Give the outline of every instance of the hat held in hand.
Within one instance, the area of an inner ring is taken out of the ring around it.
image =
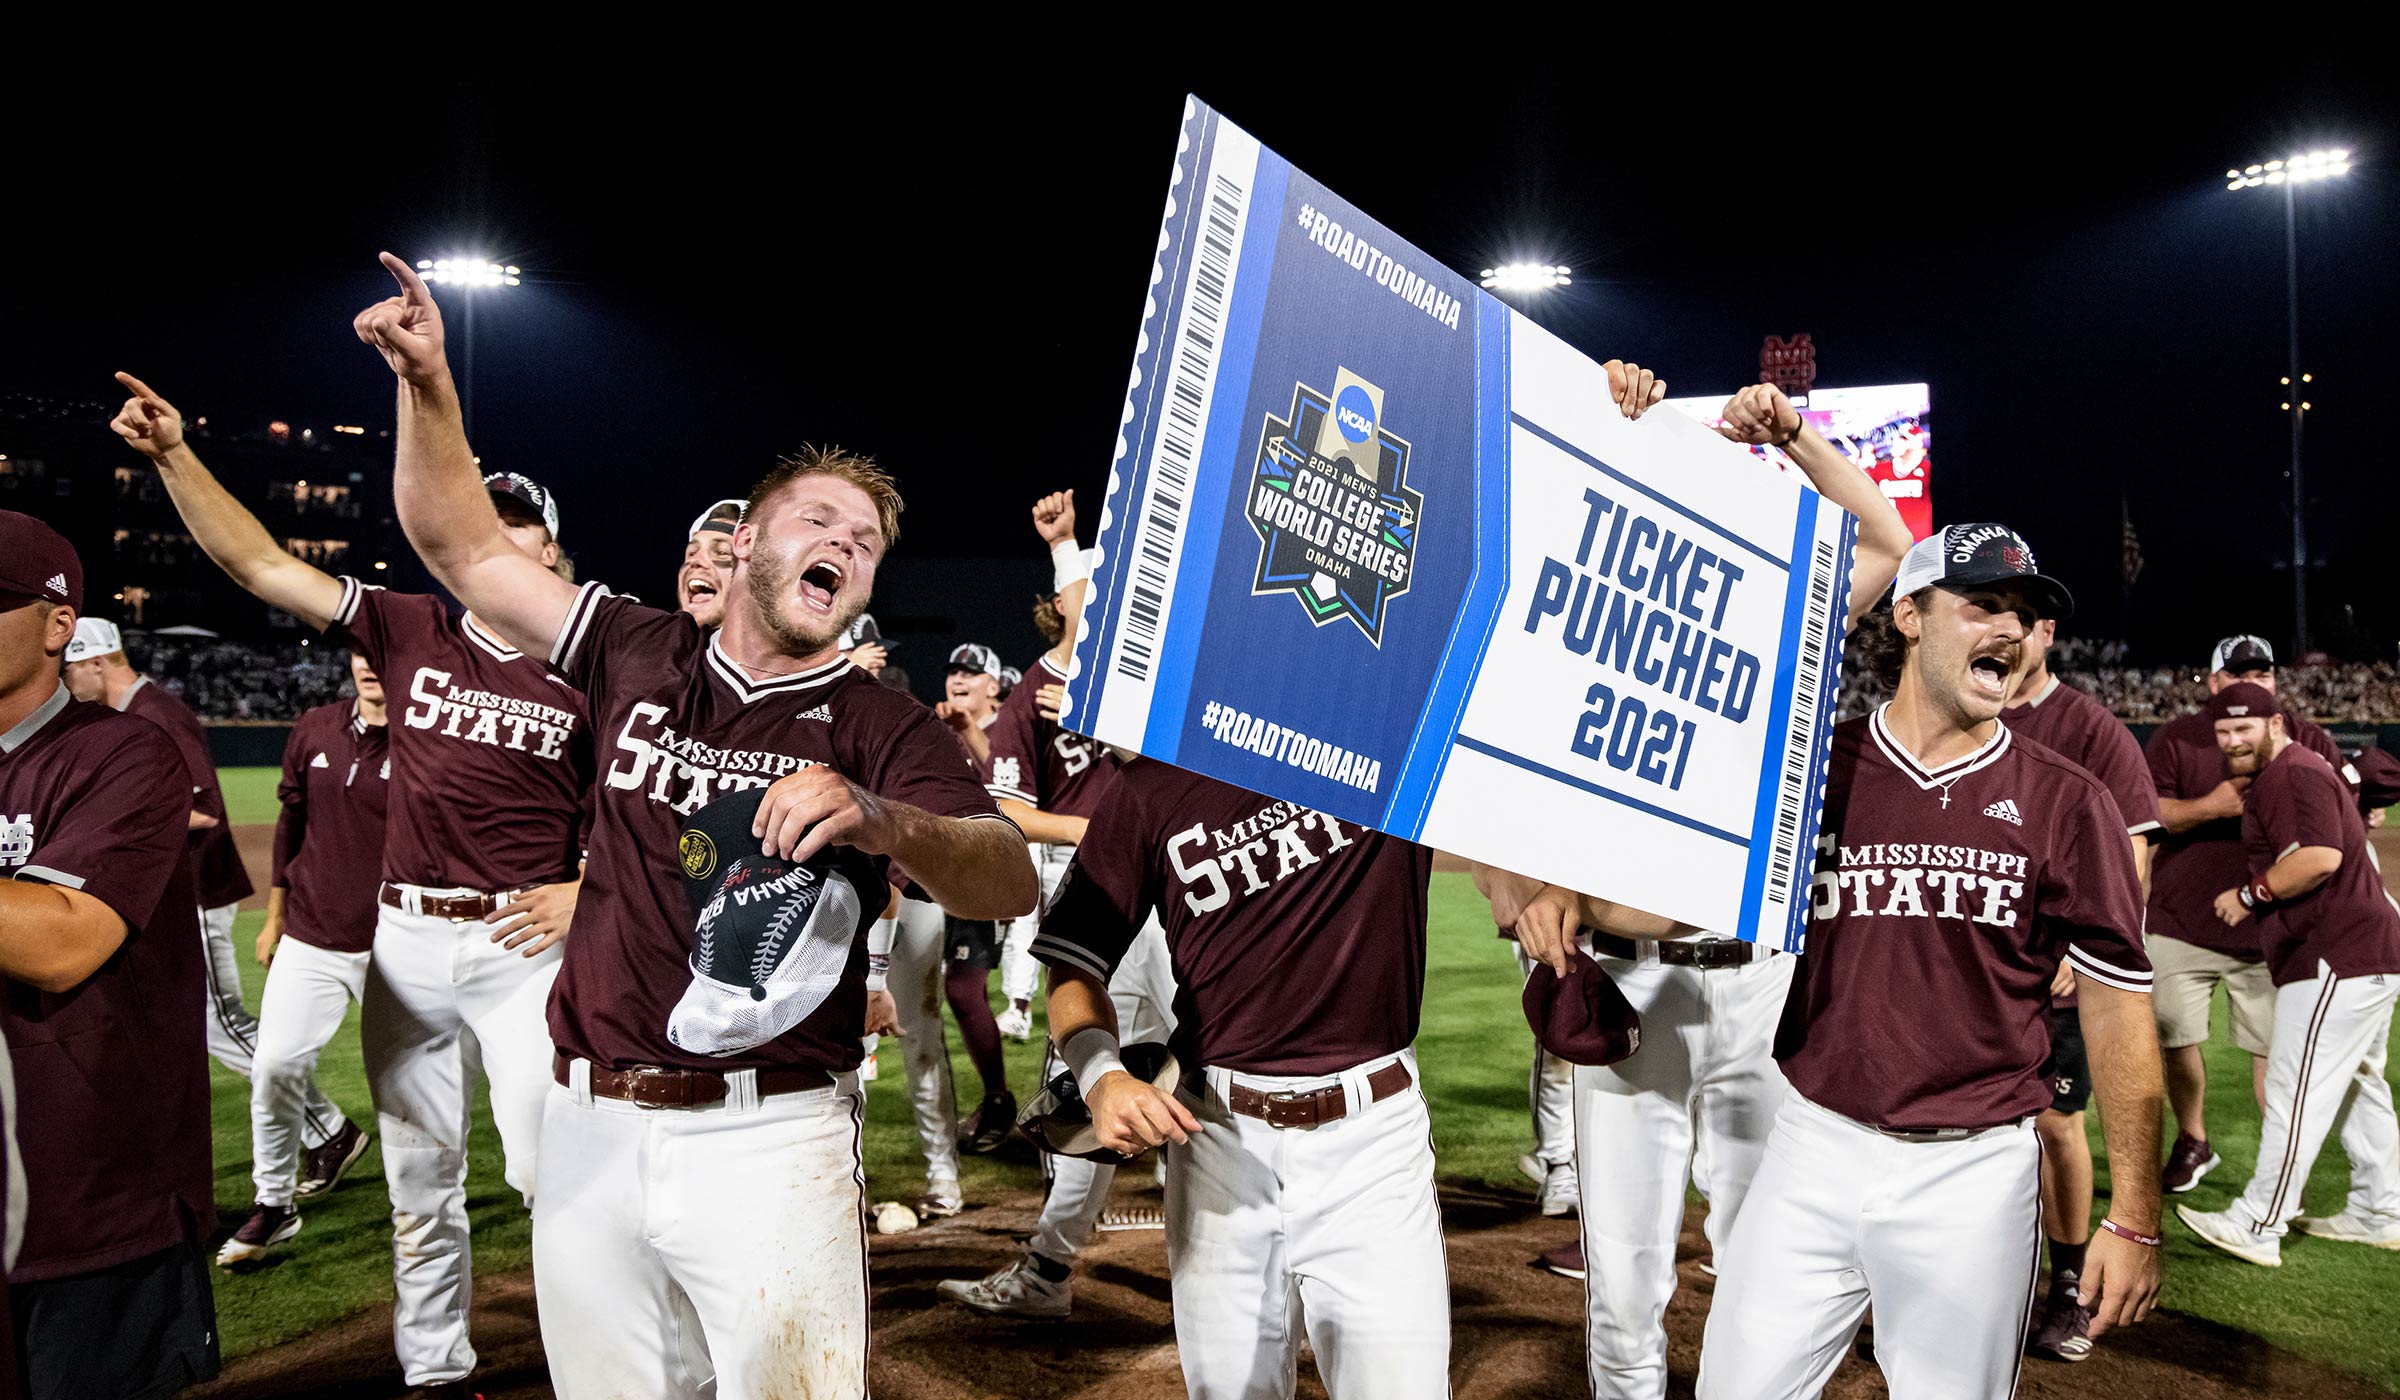
[[[671,1043],[693,1053],[723,1057],[756,1048],[795,1028],[832,996],[849,964],[854,946],[882,907],[861,893],[882,893],[871,862],[848,847],[830,846],[799,863],[764,854],[751,826],[766,788],[739,791],[707,805],[687,821],[677,841],[696,936],[689,962],[693,978],[671,1013],[668,1034]]]
[[[1578,950],[1571,954],[1569,975],[1562,979],[1546,963],[1536,964],[1523,992],[1524,1013],[1541,1048],[1571,1063],[1594,1066],[1612,1065],[1629,1057],[1639,1048],[1640,1016],[1598,963]]]

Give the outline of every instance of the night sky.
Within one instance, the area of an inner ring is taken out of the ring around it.
[[[2146,656],[2179,661],[2229,630],[2289,636],[2288,549],[2281,198],[2223,190],[2227,165],[2342,144],[2360,168],[2300,194],[2303,334],[2314,404],[2309,439],[2320,644],[2388,660],[2400,622],[2382,530],[2393,498],[2371,425],[2382,339],[2400,301],[2400,111],[2390,70],[2364,44],[2275,55],[2221,47],[2062,58],[1978,43],[1975,59],[1896,30],[1842,42],[1791,30],[1623,46],[1570,65],[1481,61],[1471,40],[1305,61],[1242,50],[1205,63],[1031,59],[956,68],[887,50],[853,63],[819,44],[726,42],[702,66],[622,52],[604,70],[505,41],[506,65],[452,66],[472,45],[385,69],[260,55],[186,83],[58,93],[12,151],[0,311],[0,387],[110,395],[109,371],[131,368],[193,415],[390,425],[391,376],[347,329],[352,313],[391,289],[373,254],[485,253],[526,268],[526,284],[478,303],[476,449],[555,485],[582,574],[662,597],[689,516],[804,439],[872,451],[899,474],[910,501],[896,571],[914,554],[1038,556],[1024,511],[1038,492],[1072,484],[1095,524],[1184,92],[1193,92],[1435,257],[1466,273],[1514,256],[1570,263],[1576,285],[1530,309],[1586,352],[1655,364],[1676,393],[1728,392],[1753,377],[1764,334],[1813,333],[1823,386],[1929,380],[1934,408],[1933,497],[1937,520],[2006,519],[2085,600],[2084,633],[2131,635]],[[2117,588],[2121,496],[2150,561],[2125,619]]]

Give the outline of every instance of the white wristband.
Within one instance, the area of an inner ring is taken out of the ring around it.
[[[1088,555],[1070,538],[1054,543],[1051,553],[1054,568],[1053,593],[1063,592],[1072,584],[1090,579],[1091,571]]]
[[[1111,1072],[1125,1069],[1119,1054],[1119,1041],[1112,1032],[1093,1026],[1078,1032],[1059,1047],[1061,1056],[1074,1074],[1079,1090],[1088,1095],[1100,1078]]]

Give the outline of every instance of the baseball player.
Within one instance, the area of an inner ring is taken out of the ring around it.
[[[1880,672],[1896,686],[1892,701],[1835,729],[1805,953],[1798,959],[1775,1050],[1790,1085],[1741,1213],[1721,1250],[1697,1388],[1704,1400],[1766,1400],[1817,1395],[1872,1304],[1876,1357],[1895,1395],[2010,1395],[2025,1347],[2040,1244],[2039,1145],[2031,1122],[2052,1097],[2040,1073],[2051,1048],[2045,1011],[2062,956],[2079,972],[2080,1013],[2113,1160],[2111,1212],[2085,1254],[2081,1291],[2093,1336],[2146,1315],[2159,1285],[2156,1165],[2160,1076],[2140,935],[2141,897],[2122,815],[2097,778],[1997,721],[2028,625],[2070,612],[2067,590],[2038,572],[2030,547],[2004,525],[1949,525],[1911,548],[1901,564]]]
[[[301,1231],[296,1200],[331,1190],[357,1156],[328,1164],[321,1178],[305,1172],[295,1131],[319,1056],[338,1031],[351,1001],[362,999],[377,925],[377,886],[382,863],[390,766],[386,703],[378,675],[355,651],[349,658],[356,698],[310,709],[295,722],[284,753],[267,916],[257,941],[257,960],[268,968],[251,1105],[255,1206],[217,1254],[220,1266],[254,1261]]]
[[[2092,1353],[2088,1312],[2078,1300],[2081,1262],[2089,1241],[2094,1169],[2084,1118],[2090,1095],[2090,1071],[2081,1036],[2073,968],[2063,964],[2053,988],[2049,1018],[2052,1052],[2044,1073],[2053,1098],[2035,1121],[2042,1148],[2041,1175],[2044,1229],[2052,1269],[2049,1289],[2038,1309],[2029,1346],[2034,1354],[2062,1362],[2080,1362]],[[2125,818],[2136,870],[2147,888],[2150,837],[2160,829],[2156,793],[2139,743],[2106,705],[2061,681],[2048,670],[2046,657],[2056,635],[2056,620],[2045,616],[2027,627],[2012,685],[2012,700],[2000,718],[2018,738],[2035,741],[2083,768],[2105,787]]]
[[[1071,492],[1045,497],[1035,508],[1036,527],[1053,546],[1061,624],[1053,649],[1037,662],[993,728],[992,794],[1039,853],[1044,845],[1072,850],[1085,836],[1119,770],[1113,753],[1061,728],[1041,697],[1064,683],[1085,580],[1071,576],[1074,518]],[[936,1286],[941,1295],[983,1311],[1037,1318],[1061,1318],[1070,1314],[1072,1266],[1104,1215],[1116,1172],[1115,1166],[1069,1155],[1044,1158],[1050,1180],[1036,1228],[1025,1255],[980,1280],[945,1280]],[[1177,994],[1163,927],[1152,918],[1113,963],[1107,981],[1116,1026],[1131,1040],[1165,1042],[1175,1029]],[[1058,887],[1056,855],[1036,854],[1046,881],[1045,907]],[[1043,1080],[1047,1083],[1057,1067],[1054,1047],[1046,1053]]]
[[[2223,1212],[2203,1212],[2178,1204],[2177,1214],[2204,1242],[2251,1263],[2277,1267],[2287,1226],[2300,1214],[2306,1178],[2334,1123],[2351,1165],[2351,1187],[2342,1212],[2298,1221],[2304,1233],[2400,1250],[2400,1125],[2384,1070],[2395,1001],[2400,998],[2400,916],[2368,851],[2366,829],[2349,787],[2332,766],[2292,738],[2273,692],[2244,681],[2216,691],[2205,710],[2233,776],[2250,780],[2243,799],[2242,838],[2249,874],[2215,898],[2216,916],[2237,929],[2269,909],[2280,917],[2260,932],[2276,989],[2257,1165],[2243,1193]]]
[[[2205,712],[2176,718],[2153,732],[2146,748],[2162,818],[2148,906],[2149,950],[2155,969],[2154,997],[2177,1136],[2162,1173],[2164,1190],[2186,1193],[2221,1162],[2209,1139],[2205,1118],[2206,1071],[2202,1049],[2209,1036],[2209,1002],[2220,983],[2226,990],[2232,1040],[2253,1057],[2253,1090],[2262,1107],[2276,992],[2262,949],[2279,916],[2272,910],[2259,913],[2249,925],[2228,928],[2212,909],[2218,893],[2246,882],[2250,872],[2241,844],[2242,795],[2249,782],[2232,774]],[[2271,644],[2256,636],[2238,635],[2222,639],[2213,650],[2207,684],[2212,695],[2238,682],[2276,690]],[[2287,707],[2282,713],[2286,735],[2349,777],[2351,771],[2331,735]]]
[[[858,456],[815,450],[781,464],[754,488],[736,535],[725,626],[706,635],[686,616],[647,608],[593,583],[574,589],[513,547],[476,476],[431,294],[404,261],[382,256],[402,292],[365,310],[353,325],[398,376],[399,422],[395,500],[402,524],[435,576],[509,640],[538,649],[584,694],[607,746],[592,828],[589,884],[549,1008],[556,1085],[546,1104],[534,1240],[544,1345],[559,1396],[858,1396],[866,1393],[867,1303],[858,1081],[867,941],[857,938],[807,1018],[758,1044],[720,1054],[679,1045],[668,1034],[679,999],[693,984],[694,922],[684,891],[683,820],[725,791],[766,788],[751,828],[766,853],[798,862],[837,842],[871,858],[878,877],[898,863],[941,905],[965,917],[1013,918],[1037,898],[1021,835],[994,812],[944,727],[916,700],[881,686],[837,650],[838,634],[864,608],[902,506],[891,478]]]
[[[988,921],[945,915],[942,922],[942,979],[944,995],[959,1026],[960,1036],[982,1082],[982,1099],[961,1130],[961,1150],[985,1155],[995,1150],[1013,1128],[1017,1106],[1006,1079],[1000,1032],[989,1004],[988,975],[998,960],[997,928]],[[945,667],[944,698],[934,712],[954,730],[978,783],[988,785],[992,754],[988,733],[997,716],[1000,663],[992,648],[975,642],[955,647]],[[938,1045],[940,1028],[938,1017],[930,1023]]]
[[[1642,1017],[1642,1048],[1621,1063],[1575,1068],[1574,1124],[1587,1309],[1587,1367],[1594,1396],[1654,1400],[1666,1393],[1668,1361],[1664,1315],[1676,1287],[1675,1255],[1689,1181],[1709,1202],[1704,1227],[1720,1269],[1786,1092],[1772,1057],[1775,1028],[1792,982],[1794,959],[1736,938],[1635,936],[1603,931],[1590,938],[1590,952]],[[1734,442],[1781,447],[1822,495],[1860,518],[1849,610],[1853,623],[1881,597],[1911,542],[1901,517],[1863,470],[1807,422],[1780,389],[1760,383],[1741,390],[1721,410],[1719,432]],[[1555,909],[1529,929],[1518,912],[1544,896],[1541,885],[1489,870],[1478,872],[1498,921],[1517,930],[1523,950],[1564,974],[1572,947],[1563,940],[1577,925]],[[1665,395],[1651,371],[1614,361],[1607,366],[1621,413],[1635,418]]]
[[[207,1031],[210,1054],[233,1073],[251,1080],[260,1024],[245,1008],[231,932],[240,901],[254,892],[234,841],[205,728],[187,704],[130,666],[117,625],[97,617],[82,617],[66,652],[65,682],[76,698],[140,715],[164,728],[183,754],[193,800],[190,836],[207,958]],[[301,1144],[310,1153],[355,1159],[367,1139],[315,1085],[312,1078],[302,1087]]]
[[[203,1043],[203,958],[186,836],[193,799],[182,753],[161,727],[105,705],[72,700],[60,674],[82,598],[82,568],[65,539],[32,517],[0,510],[0,877],[0,1031],[15,1071],[13,1113],[23,1160],[10,1162],[8,1233],[18,1248],[7,1275],[17,1368],[26,1396],[80,1400],[171,1394],[217,1373],[218,1354],[205,1242],[213,1227],[209,1093]]]
[[[1412,1049],[1424,987],[1429,849],[1151,760],[1133,759],[1108,788],[1045,915],[1033,952],[1051,969],[1048,1025],[1086,1100],[1103,1146],[1129,1154],[1167,1143],[1166,1234],[1178,1352],[1193,1397],[1291,1397],[1303,1328],[1330,1396],[1446,1397],[1450,1336],[1447,1279],[1429,1122]],[[1115,979],[1121,962],[1161,922],[1182,1003],[1172,1042],[1187,1069],[1183,1091],[1169,1096],[1127,1074],[1120,1063]]]
[[[1024,691],[1022,698],[1003,705],[996,730],[991,790],[1004,813],[1026,830],[1046,902],[1064,871],[1115,760],[1103,747],[1060,728],[1041,716],[1036,693],[1046,685],[1063,685],[1072,659],[1071,620],[1079,616],[1090,573],[1088,557],[1077,543],[1073,492],[1061,490],[1039,499],[1032,509],[1034,527],[1053,560],[1053,589],[1035,603],[1034,622],[1050,648],[1028,668],[1034,684],[1012,686],[1011,695]],[[1040,982],[1040,967],[1029,951],[1040,921],[1030,915],[1007,928],[1001,954],[1002,990],[1010,1005],[999,1021],[1001,1033],[1022,1042],[1032,1038],[1031,1002]]]
[[[111,426],[153,461],[186,525],[214,561],[257,597],[342,640],[404,699],[389,738],[393,768],[376,933],[362,1001],[362,1044],[394,1217],[395,1347],[408,1383],[432,1394],[463,1394],[476,1357],[469,1337],[470,1251],[465,1195],[469,1076],[478,1064],[487,1078],[510,1185],[531,1200],[551,1052],[542,1017],[579,886],[580,812],[594,769],[584,699],[511,644],[474,610],[455,617],[435,596],[396,594],[324,573],[288,555],[209,473],[186,443],[175,408],[135,378],[119,376],[133,394]],[[558,565],[556,507],[546,491],[518,473],[494,473],[481,483],[479,505],[507,512],[506,547],[544,572]]]
[[[687,541],[675,584],[678,607],[705,631],[722,625],[727,602],[725,594],[733,567],[730,540],[739,524],[744,503],[738,499],[717,500],[694,520],[687,532]]]

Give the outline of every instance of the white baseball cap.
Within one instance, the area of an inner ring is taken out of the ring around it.
[[[1004,668],[992,648],[976,643],[966,643],[953,649],[944,670],[967,670],[977,672],[999,679]]]
[[[74,633],[64,653],[64,661],[71,663],[122,652],[123,644],[120,628],[112,622],[95,617],[83,617],[78,619]]]
[[[2225,638],[2218,642],[2213,650],[2210,668],[2211,672],[2245,673],[2256,670],[2272,670],[2275,664],[2273,648],[2269,642],[2259,636],[2243,634]]]
[[[731,535],[742,521],[746,512],[746,500],[738,498],[727,498],[714,503],[693,520],[687,532],[687,543],[705,531],[709,531]]]

